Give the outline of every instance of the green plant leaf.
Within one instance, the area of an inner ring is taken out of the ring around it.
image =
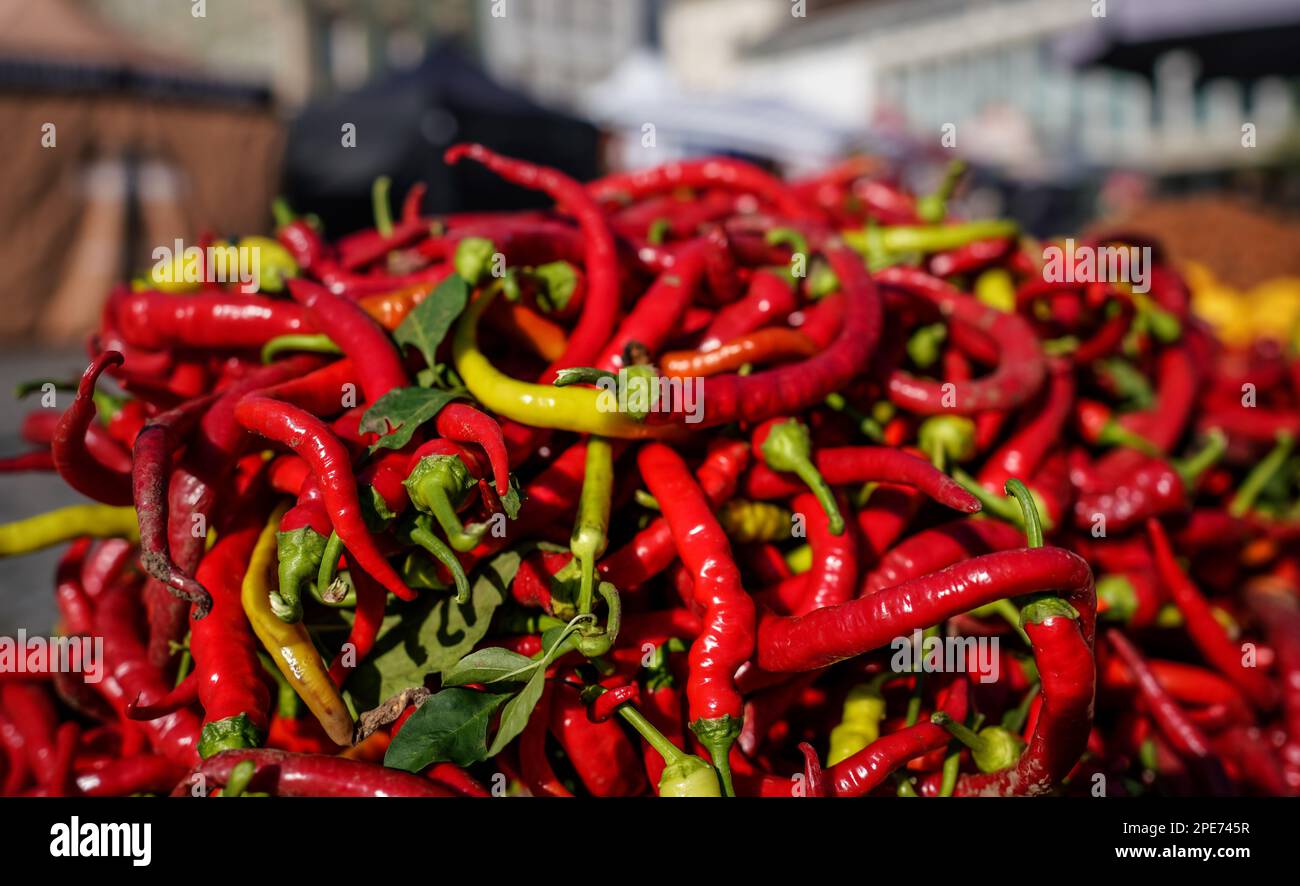
[[[440,410],[452,400],[466,396],[464,390],[448,390],[418,387],[407,387],[393,390],[384,395],[364,413],[358,429],[363,433],[373,432],[383,435],[369,448],[373,452],[380,448],[399,449],[408,443],[419,426],[435,417]]]
[[[521,691],[508,702],[502,712],[497,730],[486,756],[493,757],[523,731],[544,690],[547,668],[549,663],[572,646],[572,637],[582,616],[564,626],[551,629],[544,636],[554,638],[548,643],[544,638],[544,653],[536,663],[529,680]]]
[[[469,288],[464,279],[457,274],[452,274],[414,308],[394,331],[393,336],[399,345],[410,345],[416,347],[424,357],[428,366],[433,369],[437,364],[436,353],[445,336],[468,302]]]
[[[503,509],[509,519],[513,520],[517,518],[522,502],[522,493],[517,479],[513,473],[508,477],[508,490],[505,496],[498,497]]]
[[[454,666],[486,635],[496,610],[509,596],[508,589],[519,567],[521,556],[515,551],[505,551],[484,564],[472,577],[470,599],[458,605],[451,596],[434,593],[423,594],[416,601],[391,603],[372,653],[349,678],[347,688],[358,709],[370,709],[406,688],[423,685],[427,674],[444,671]]]
[[[443,686],[461,686],[474,683],[488,684],[509,681],[521,682],[530,678],[538,662],[530,658],[501,647],[488,647],[472,653],[459,661],[455,666],[443,672],[442,679]]]
[[[487,757],[487,729],[493,713],[507,698],[508,694],[483,692],[456,687],[442,690],[430,697],[412,714],[392,741],[385,754],[384,766],[416,773],[434,762],[448,761],[460,766],[468,766]]]

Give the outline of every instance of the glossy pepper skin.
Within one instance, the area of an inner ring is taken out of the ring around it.
[[[708,500],[679,456],[664,444],[649,444],[638,452],[638,468],[652,495],[660,502],[682,561],[694,577],[695,603],[704,610],[705,629],[692,645],[689,656],[690,672],[687,688],[692,730],[717,758],[727,752],[739,732],[744,707],[734,682],[734,672],[754,652],[754,604],[743,588],[726,536],[712,513]],[[729,776],[723,771],[724,790],[728,787]]]
[[[292,753],[269,749],[225,751],[206,760],[192,770],[174,789],[172,796],[205,796],[226,784],[237,765],[246,761],[253,763],[256,769],[248,788],[281,797],[307,796],[324,797],[453,797],[454,792],[420,776],[370,763],[339,757]]]
[[[406,601],[416,597],[384,558],[363,521],[349,456],[345,448],[320,420],[304,410],[265,396],[250,396],[240,401],[235,412],[236,419],[249,430],[275,440],[301,455],[309,462],[319,483],[335,529],[360,566],[366,569],[390,591]]]
[[[347,746],[352,743],[352,719],[306,629],[301,623],[286,624],[270,609],[268,584],[275,572],[276,533],[284,511],[282,507],[273,514],[258,536],[241,586],[240,599],[244,613],[255,634],[282,674],[310,709],[332,740],[338,745]]]
[[[241,603],[241,589],[246,569],[262,531],[263,515],[256,507],[245,508],[240,520],[225,532],[201,562],[196,579],[211,591],[213,604],[207,618],[191,621],[190,645],[195,664],[198,698],[205,714],[198,749],[204,759],[224,750],[257,746],[267,732],[270,698],[254,638]]]
[[[977,557],[838,606],[823,608],[796,618],[765,615],[759,625],[755,660],[766,671],[810,671],[888,644],[894,637],[925,629],[958,614],[1007,597],[1050,589],[1063,593],[1079,610],[1084,637],[1091,641],[1096,601],[1091,572],[1085,561],[1065,549],[1051,547],[991,553]]]

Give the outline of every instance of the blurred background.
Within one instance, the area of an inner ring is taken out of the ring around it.
[[[450,142],[473,140],[589,178],[602,172],[713,152],[744,157],[786,175],[801,175],[862,151],[879,158],[881,173],[926,191],[955,156],[973,168],[958,206],[967,216],[1007,215],[1041,238],[1076,233],[1099,225],[1154,234],[1183,265],[1207,314],[1217,314],[1225,336],[1244,335],[1245,317],[1290,330],[1300,304],[1300,6],[1296,0],[41,0],[0,0],[0,299],[0,386],[42,374],[76,376],[81,343],[111,285],[148,266],[153,248],[196,237],[267,231],[275,194],[321,217],[331,237],[370,223],[370,184],[377,175],[391,175],[396,195],[416,180],[429,183],[428,211],[519,206],[534,198],[472,167],[449,172],[439,157]],[[73,498],[52,478],[30,475],[5,483],[0,522]],[[7,566],[6,581],[48,586],[52,560],[32,557]],[[0,453],[20,450],[17,407],[0,411]],[[35,622],[7,610],[0,628]]]

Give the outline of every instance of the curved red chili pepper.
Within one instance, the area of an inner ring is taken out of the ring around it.
[[[976,556],[997,551],[1010,550],[1024,546],[1023,532],[1007,523],[996,520],[956,520],[913,535],[882,556],[875,569],[865,577],[861,593],[867,595],[923,576]]]
[[[998,311],[957,290],[941,280],[912,268],[893,266],[880,271],[875,277],[880,286],[892,286],[933,303],[953,322],[970,325],[994,340],[1000,353],[997,368],[989,376],[956,385],[949,393],[941,383],[920,379],[900,370],[894,372],[889,381],[889,396],[894,403],[911,411],[923,414],[972,414],[987,410],[1010,410],[1032,398],[1040,389],[1046,374],[1045,359],[1032,328],[1019,316]]]
[[[814,453],[814,465],[830,485],[841,485],[881,482],[914,487],[944,506],[967,513],[980,511],[980,503],[957,482],[925,460],[897,449],[888,447],[858,446],[821,448]],[[797,494],[806,487],[792,475],[775,471],[763,464],[755,462],[746,476],[744,490],[745,497],[764,500],[786,498]]]
[[[1072,367],[1063,361],[1051,361],[1047,385],[1031,407],[1028,417],[997,450],[988,457],[976,478],[985,488],[1000,494],[1008,480],[1014,477],[1025,478],[1033,475],[1048,453],[1057,443],[1074,404],[1075,385]]]
[[[737,420],[758,422],[777,416],[799,412],[822,401],[826,395],[846,386],[866,369],[880,336],[882,321],[881,304],[874,284],[856,254],[836,242],[825,247],[825,252],[846,296],[846,309],[836,338],[820,353],[804,361],[744,376],[733,374],[704,379],[699,397],[703,405],[703,416],[699,427],[709,427]]]
[[[821,221],[821,215],[796,196],[785,183],[756,166],[736,159],[715,157],[669,163],[647,169],[613,174],[589,183],[588,188],[595,200],[605,203],[635,200],[683,188],[721,188],[754,194],[772,205],[788,218]]]
[[[819,609],[797,618],[767,614],[759,621],[756,662],[765,671],[782,672],[812,670],[887,645],[893,638],[936,625],[953,616],[1004,598],[1050,589],[1063,594],[1080,613],[1085,639],[1091,641],[1096,597],[1090,569],[1080,557],[1062,548],[1047,547],[986,554],[834,607]]]
[[[1186,630],[1205,659],[1227,677],[1245,694],[1256,707],[1267,710],[1277,701],[1275,689],[1258,669],[1243,667],[1241,650],[1228,636],[1223,626],[1218,621],[1204,596],[1178,565],[1170,542],[1161,524],[1153,518],[1147,521],[1147,529],[1158,575],[1174,603],[1183,614]]]
[[[553,380],[558,369],[591,364],[611,334],[619,307],[619,272],[615,245],[603,213],[583,186],[557,170],[502,156],[479,144],[459,144],[448,149],[444,155],[445,162],[453,166],[467,156],[508,181],[531,189],[544,191],[577,220],[585,240],[585,270],[588,288],[584,311],[577,325],[569,336],[564,354],[550,365],[539,381],[543,383]]]
[[[122,365],[123,358],[120,353],[109,351],[101,354],[92,361],[81,378],[75,400],[59,421],[51,442],[51,452],[56,469],[68,485],[91,498],[106,504],[119,506],[131,504],[131,474],[114,470],[101,463],[88,450],[86,441],[88,428],[95,417],[93,394],[96,383],[106,368]]]
[[[385,331],[356,302],[333,294],[322,286],[300,278],[288,280],[288,289],[294,300],[306,310],[312,325],[331,339],[353,363],[366,401],[373,404],[390,391],[408,385],[409,379],[397,347]]]
[[[682,313],[691,302],[703,274],[707,247],[706,240],[693,244],[682,252],[674,268],[661,274],[624,319],[595,362],[597,368],[615,371],[624,365],[624,350],[633,342],[643,345],[650,355],[657,354],[668,339],[677,331]]]
[[[551,731],[564,749],[583,785],[591,795],[598,797],[617,796],[633,796],[645,791],[646,785],[638,752],[617,721],[592,722],[576,688],[562,683],[555,686],[550,719]]]
[[[509,457],[500,425],[493,419],[477,409],[467,404],[452,402],[443,407],[435,418],[435,429],[440,436],[457,442],[477,444],[482,447],[487,456],[493,471],[495,486],[498,495],[503,496],[509,492]]]
[[[405,600],[415,599],[416,595],[402,580],[384,558],[363,521],[354,477],[346,449],[319,419],[292,405],[263,396],[254,395],[242,399],[236,407],[236,419],[247,429],[280,443],[304,457],[310,464],[321,487],[334,529],[357,564],[368,572],[388,590]]]

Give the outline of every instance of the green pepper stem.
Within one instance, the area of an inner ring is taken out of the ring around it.
[[[1289,432],[1279,432],[1276,437],[1276,443],[1272,450],[1249,472],[1229,505],[1228,511],[1231,516],[1238,518],[1244,517],[1248,513],[1263,490],[1287,461],[1294,448],[1295,439]]]
[[[330,591],[330,587],[334,580],[338,562],[343,552],[343,546],[342,541],[337,532],[332,532],[326,542],[316,581],[316,589],[322,599],[328,599]]]
[[[1029,548],[1039,548],[1043,546],[1044,542],[1042,525],[1038,509],[1028,489],[1022,481],[1017,478],[1010,478],[1005,485],[1005,490],[1008,495],[1014,498],[1020,509],[1026,533]]]
[[[222,797],[239,797],[244,793],[256,773],[256,764],[251,760],[246,759],[238,763],[233,767],[222,791]]]
[[[393,234],[393,224],[389,196],[391,185],[391,179],[387,176],[378,176],[372,184],[372,205],[376,229],[381,236],[388,237]]]
[[[486,525],[469,530],[464,526],[445,486],[435,482],[422,484],[421,490],[423,501],[445,533],[452,547],[458,551],[467,552],[475,548],[486,531]]]
[[[772,426],[760,447],[765,461],[773,470],[793,472],[809,488],[827,516],[829,531],[834,535],[842,535],[844,531],[844,522],[833,491],[812,462],[811,455],[811,438],[806,426],[796,418]]]
[[[578,610],[580,614],[588,614],[592,610],[596,560],[606,549],[610,513],[613,478],[612,448],[608,440],[591,436],[587,444],[584,480],[579,502],[577,518],[571,537],[570,548],[581,567]]]
[[[271,208],[276,227],[283,227],[293,223],[298,218],[285,197],[281,196],[277,196],[272,200]]]
[[[272,362],[283,352],[304,352],[328,354],[341,354],[342,350],[325,334],[289,334],[273,338],[264,345],[261,352],[261,360],[265,365]]]
[[[987,749],[987,742],[984,738],[967,727],[963,724],[956,721],[944,711],[937,711],[931,715],[931,723],[943,728],[951,734],[955,739],[974,752],[981,753]]]
[[[563,387],[578,384],[596,385],[600,380],[611,380],[617,383],[619,378],[616,373],[591,367],[572,367],[559,370],[552,384],[558,387]]]
[[[960,769],[960,751],[945,756],[943,764],[939,796],[944,797],[951,797],[955,791]]]
[[[899,797],[919,797],[911,778],[901,773],[896,773],[896,784],[897,782],[896,795]]]
[[[684,760],[688,755],[669,740],[629,701],[616,706],[615,711],[661,756],[667,766]],[[604,694],[607,690],[596,683],[583,688],[584,701],[590,701]]]
[[[467,578],[460,563],[451,549],[440,539],[423,527],[417,526],[410,533],[411,541],[423,548],[446,567],[451,574],[457,590],[455,599],[457,603],[467,602],[471,594]]]
[[[765,237],[765,242],[769,245],[777,246],[788,245],[793,252],[807,256],[809,252],[809,245],[807,240],[801,232],[791,227],[777,227],[769,230]]]

